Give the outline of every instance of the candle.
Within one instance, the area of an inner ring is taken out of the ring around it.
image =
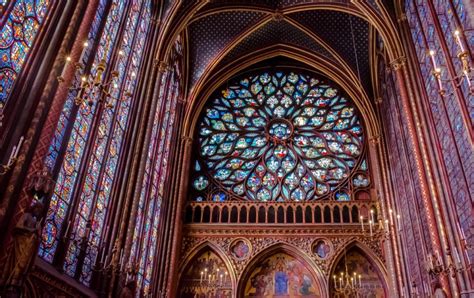
[[[67,56],[65,60],[65,63],[63,67],[61,72],[60,77],[62,79],[64,78],[67,67],[69,62],[72,60],[70,56]]]
[[[16,146],[14,146],[11,152],[7,165],[11,165],[13,163],[13,159],[15,158],[16,149]]]
[[[200,283],[204,282],[203,281],[203,276],[204,272],[202,270],[200,273]]]
[[[372,209],[370,210],[371,218],[372,222],[375,223],[374,216],[374,210]]]
[[[353,288],[354,286],[354,279],[355,278],[351,277],[351,284]]]
[[[122,251],[121,263],[121,267],[120,270],[123,271],[125,263],[125,258],[124,251]]]
[[[469,74],[467,70],[464,70],[463,72],[466,79],[467,83],[470,89],[472,86],[472,84],[470,79]]]
[[[385,220],[385,228],[388,232],[389,230],[389,220]]]
[[[391,209],[389,209],[389,212],[390,224],[393,225],[393,210]]]
[[[370,234],[371,238],[372,236],[372,220],[369,220]]]
[[[442,264],[441,257],[438,250],[437,252],[436,250],[436,253],[437,261],[439,265]]]
[[[435,52],[434,50],[430,50],[429,52],[433,66],[433,67],[435,70],[438,69],[435,57]]]
[[[21,148],[22,144],[24,140],[24,138],[25,137],[21,136],[18,144],[17,147],[15,154],[15,156],[16,158]]]
[[[454,251],[456,259],[456,262],[459,264],[461,264],[461,260],[458,252],[456,247],[454,247]]]
[[[69,220],[68,223],[66,230],[64,235],[67,236],[69,229],[70,228],[71,220]]]
[[[333,277],[334,287],[337,288],[336,277],[336,275],[333,275]]]
[[[222,286],[223,282],[223,274],[220,274],[220,286]]]
[[[361,275],[359,274],[358,278],[359,276],[359,287],[361,287]]]
[[[83,61],[85,57],[86,51],[87,53],[87,48],[89,45],[89,44],[87,41],[83,43],[83,50],[80,57],[78,62],[80,63],[84,63],[85,64],[85,62],[83,62]]]
[[[227,281],[227,279],[226,281],[228,273],[226,270],[224,277],[224,283]]]
[[[360,216],[360,219],[362,227],[362,231],[364,232],[364,225],[363,216]]]
[[[464,235],[464,231],[460,226],[458,222],[458,228],[460,232],[460,234],[462,238],[462,240],[466,240],[465,233]]]
[[[343,282],[342,278],[339,278],[339,287],[342,288],[343,286]]]
[[[462,43],[460,35],[461,35],[459,30],[457,30],[454,32],[455,38],[456,36],[456,41],[461,51],[461,53],[465,52],[465,49],[463,43]]]
[[[399,227],[399,230],[400,232],[402,227],[401,226],[401,219],[400,214],[397,214],[397,223]]]

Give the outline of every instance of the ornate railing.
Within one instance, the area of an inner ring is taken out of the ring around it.
[[[327,201],[305,202],[245,202],[231,201],[227,202],[188,202],[185,209],[185,224],[283,224],[360,224],[360,216],[363,216],[366,221],[370,214],[370,210],[374,210],[374,221],[378,222],[377,216],[378,210],[376,201]]]

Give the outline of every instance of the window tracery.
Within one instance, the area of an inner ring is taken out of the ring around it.
[[[199,201],[209,200],[216,201],[239,199],[254,201],[303,201],[323,199],[349,200],[354,191],[368,187],[370,183],[367,162],[364,158],[364,135],[363,128],[355,107],[351,101],[331,83],[311,75],[284,71],[262,73],[246,77],[226,88],[207,105],[200,119],[198,135],[198,155],[194,164],[195,175],[192,184],[194,195],[193,199]]]
[[[0,39],[0,109],[4,107],[13,88],[15,82],[23,68],[37,36],[46,18],[53,1],[47,0],[18,0],[13,4],[13,7],[8,16],[5,23],[1,26]],[[8,4],[5,2],[0,5]]]
[[[109,7],[106,0],[100,2],[89,36],[93,41],[96,36],[100,36],[97,48],[83,59],[84,66],[92,58],[91,74],[95,75],[101,58],[105,60],[108,68],[117,70],[119,74],[115,81],[110,108],[105,108],[100,104],[75,106],[74,102],[75,92],[71,91],[64,107],[46,162],[49,166],[57,171],[57,180],[45,223],[39,255],[48,262],[53,262],[56,255],[60,238],[68,241],[63,249],[65,256],[62,262],[63,270],[88,286],[92,275],[92,268],[98,258],[103,258],[105,248],[103,247],[107,230],[105,222],[111,202],[110,198],[114,185],[115,176],[123,146],[124,137],[133,103],[133,93],[136,88],[138,74],[151,17],[151,6],[150,1],[135,0],[130,2],[124,1],[113,1]],[[103,19],[105,24],[100,35],[96,34]],[[74,85],[80,84],[80,78],[76,78]],[[61,158],[61,150],[65,150],[65,156]]]

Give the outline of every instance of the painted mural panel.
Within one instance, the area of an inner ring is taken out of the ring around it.
[[[383,284],[378,274],[376,269],[356,248],[347,252],[345,257],[340,262],[336,267],[334,274],[338,274],[341,272],[352,274],[354,272],[361,275],[361,289],[358,297],[373,298],[382,298],[386,297],[384,291]],[[339,296],[336,294],[332,297],[347,297],[345,296]],[[347,266],[347,271],[345,267],[345,266]]]
[[[309,268],[301,261],[284,253],[277,253],[259,263],[252,272],[245,285],[245,297],[254,297],[267,298],[280,297],[289,298],[298,297],[317,298],[321,297],[319,286],[315,280]]]
[[[183,274],[179,289],[179,297],[186,298],[203,298],[207,297],[224,298],[232,298],[232,284],[228,269],[220,257],[216,255],[213,251],[208,250],[202,253],[189,264]]]

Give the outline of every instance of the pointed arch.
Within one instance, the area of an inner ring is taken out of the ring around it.
[[[237,278],[234,271],[232,269],[232,263],[228,256],[228,254],[224,251],[217,245],[210,241],[205,241],[190,251],[184,258],[177,276],[177,280],[180,286],[185,276],[186,272],[190,267],[196,259],[208,252],[214,253],[218,258],[222,261],[226,268],[231,282],[232,291],[235,291],[236,287],[236,282]]]
[[[343,259],[348,251],[355,250],[370,264],[373,268],[379,279],[382,284],[384,292],[386,297],[388,297],[389,290],[388,285],[388,273],[383,261],[366,245],[359,241],[354,239],[341,248],[336,252],[336,256],[334,257],[330,266],[330,275],[328,276],[333,276],[338,265]],[[328,287],[328,293],[330,293],[332,289],[332,285],[331,280],[329,280]]]
[[[299,61],[316,71],[322,73],[341,87],[349,96],[354,102],[360,112],[364,117],[367,133],[369,139],[380,134],[380,129],[376,114],[370,101],[359,82],[349,79],[346,73],[342,71],[337,66],[327,62],[327,59],[323,57],[302,49],[286,45],[280,44],[261,49],[248,56],[244,56],[236,60],[231,64],[221,67],[213,73],[208,75],[206,79],[189,94],[189,100],[190,105],[186,112],[184,120],[184,135],[192,135],[195,130],[199,116],[207,100],[217,88],[236,75],[246,69],[260,62],[279,56]]]
[[[252,258],[242,273],[239,278],[239,282],[236,288],[237,289],[236,296],[239,297],[244,297],[246,284],[256,266],[275,255],[282,253],[287,255],[293,258],[303,265],[311,274],[314,280],[319,288],[321,297],[329,297],[328,294],[329,294],[323,272],[320,269],[306,253],[297,247],[284,243],[277,243],[265,249]]]

